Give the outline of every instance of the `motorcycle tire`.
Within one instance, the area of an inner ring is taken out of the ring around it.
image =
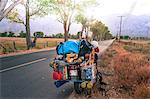
[[[82,92],[82,88],[80,86],[81,83],[77,82],[74,82],[74,87],[75,91],[77,94],[81,94]]]
[[[102,78],[103,80],[102,75],[100,72],[97,72],[96,77],[96,83],[98,80],[99,83],[102,82]]]

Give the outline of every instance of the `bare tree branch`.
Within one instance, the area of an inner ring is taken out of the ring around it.
[[[30,17],[32,17],[34,15],[38,14],[42,9],[42,7],[40,7],[36,10],[32,11],[32,13],[30,13]]]
[[[0,12],[2,12],[5,8],[8,1],[9,0],[0,0]]]
[[[7,5],[8,0],[1,0],[0,3],[2,3],[0,6],[1,10],[0,8],[1,12],[0,10],[1,14],[0,12],[0,21],[5,17],[6,17],[11,10],[17,5],[22,2],[22,0],[18,0],[11,4],[9,7],[5,9],[6,3]]]

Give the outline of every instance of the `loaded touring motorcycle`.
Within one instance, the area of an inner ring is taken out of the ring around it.
[[[64,83],[69,82],[73,82],[74,84],[74,88],[76,92],[76,93],[80,94],[85,89],[91,90],[94,84],[97,80],[101,80],[102,78],[100,74],[98,74],[97,65],[98,54],[99,52],[98,43],[95,41],[94,41],[90,43],[88,41],[84,40],[79,40],[81,41],[72,41],[62,42],[58,45],[56,49],[57,55],[54,60],[50,62],[50,67],[54,68],[53,69],[53,78],[55,81],[54,83],[57,88],[63,85]]]

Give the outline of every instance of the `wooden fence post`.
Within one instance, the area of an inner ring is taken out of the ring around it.
[[[46,45],[48,48],[48,42],[47,40]]]
[[[58,41],[56,41],[56,47],[58,45]]]
[[[6,54],[7,53],[7,49],[1,44],[0,45],[3,49],[3,54]]]
[[[13,41],[13,47],[16,51],[17,50],[15,41]]]

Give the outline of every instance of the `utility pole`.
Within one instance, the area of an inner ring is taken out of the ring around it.
[[[120,42],[120,38],[122,30],[122,21],[123,17],[126,17],[124,16],[117,16],[120,17],[120,23],[119,30],[118,39]]]

